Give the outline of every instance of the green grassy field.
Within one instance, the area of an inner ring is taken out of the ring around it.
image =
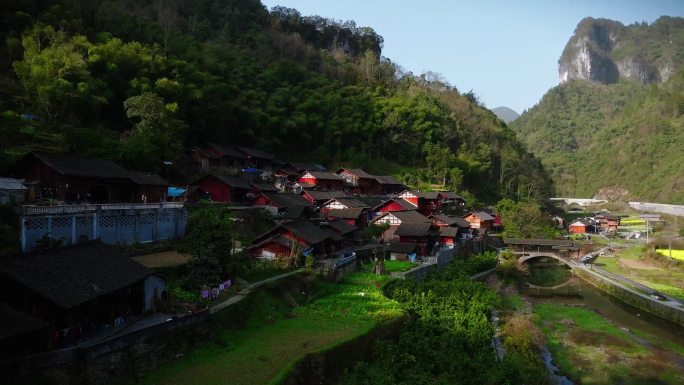
[[[379,288],[390,278],[364,273],[353,273],[337,285],[324,282],[317,282],[317,292],[311,298],[312,293],[295,293],[290,289],[291,295],[281,288],[269,293],[263,290],[255,292],[248,300],[255,304],[249,311],[245,325],[240,328],[225,328],[219,331],[217,340],[182,357],[145,374],[135,383],[144,384],[191,385],[230,384],[267,384],[284,373],[297,361],[308,353],[327,348],[366,333],[381,322],[396,318],[403,313],[398,303],[383,296]],[[230,312],[233,308],[227,308],[224,312]],[[295,302],[302,302],[299,307]]]
[[[384,261],[385,270],[389,272],[401,272],[408,271],[419,264],[408,261],[388,260]]]
[[[661,292],[668,295],[684,300],[684,270],[677,267],[663,267],[651,260],[644,259],[645,252],[643,247],[634,247],[621,250],[616,254],[617,258],[611,257],[598,257],[596,264],[611,272],[627,277]]]
[[[547,338],[547,346],[553,355],[555,364],[574,382],[586,385],[599,384],[619,384],[632,385],[655,384],[684,384],[684,373],[676,363],[683,359],[681,348],[675,349],[663,344],[654,337],[641,333],[639,337],[649,342],[645,344],[638,338],[619,328],[592,310],[555,304],[540,304],[534,308],[534,319]]]

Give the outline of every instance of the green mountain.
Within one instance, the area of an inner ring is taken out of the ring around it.
[[[579,80],[569,81],[550,90],[539,103],[510,125],[534,153],[541,158],[545,168],[552,174],[559,196],[589,197],[595,196],[619,199],[647,200],[668,203],[684,203],[684,72],[680,70],[661,85],[647,85],[625,81],[609,85]]]
[[[541,158],[545,167],[552,175],[559,196],[591,197],[595,196],[612,199],[648,200],[669,203],[684,203],[684,96],[684,18],[661,17],[651,25],[635,24],[626,27],[615,21],[588,18],[581,21],[564,50],[559,62],[560,85],[549,90],[539,103],[511,124],[512,128],[532,152]]]
[[[505,106],[502,106],[491,109],[491,110],[497,117],[506,123],[510,123],[515,120],[520,116],[517,112],[510,108]]]
[[[478,103],[476,97],[428,75],[403,74],[395,63],[381,56],[383,39],[371,28],[315,16],[305,17],[295,10],[276,6],[270,13],[258,0],[103,0],[93,1],[51,0],[2,1],[0,11],[0,85],[0,172],[25,152],[37,149],[106,157],[135,170],[160,170],[164,160],[173,160],[176,167],[189,162],[189,150],[208,142],[238,144],[262,148],[285,160],[325,162],[330,168],[341,164],[362,167],[371,172],[391,173],[416,186],[457,189],[489,202],[505,197],[544,199],[553,188],[539,161],[527,152],[511,130]]]

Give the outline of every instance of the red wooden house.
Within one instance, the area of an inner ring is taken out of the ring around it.
[[[363,195],[379,195],[381,192],[381,185],[375,176],[371,175],[360,169],[341,168],[336,171],[336,174],[344,178],[347,183],[347,188],[351,193]]]
[[[80,202],[96,203],[141,202],[145,200],[152,202],[159,202],[164,198],[168,183],[156,174],[129,171],[109,160],[58,154],[36,153],[28,154],[15,163],[10,170],[10,175],[15,178],[24,179],[26,184],[35,189],[31,195],[35,195],[36,199],[52,199],[69,203]]]
[[[426,256],[430,251],[430,245],[432,244],[438,233],[433,230],[431,223],[406,222],[399,225],[394,234],[398,238],[400,243],[416,243],[418,246],[418,256]]]
[[[423,192],[415,190],[404,190],[395,197],[401,198],[416,206],[418,211],[427,216],[432,215],[440,206],[439,192]]]
[[[262,206],[270,208],[273,215],[281,219],[297,219],[307,214],[307,209],[311,207],[311,204],[305,199],[299,195],[288,193],[262,192],[251,203],[252,206]]]
[[[249,252],[252,256],[270,259],[277,257],[293,257],[296,253],[303,252],[310,252],[316,255],[330,254],[333,249],[341,246],[342,237],[330,229],[322,229],[306,220],[299,220],[297,221],[285,222],[278,225],[256,238],[248,249]]]
[[[212,173],[204,176],[191,184],[198,186],[203,193],[202,195],[207,196],[210,200],[215,202],[242,203],[246,201],[246,195],[252,188],[247,182],[237,177],[217,174]]]
[[[464,218],[471,224],[471,228],[476,229],[488,230],[492,228],[492,225],[494,221],[494,217],[489,214],[485,212],[479,211],[481,212],[474,212],[467,214]]]
[[[305,188],[309,188],[326,191],[342,191],[344,188],[345,179],[334,173],[314,171],[306,171],[296,182]]]
[[[247,166],[247,156],[243,153],[239,151],[232,145],[226,145],[211,143],[205,147],[194,151],[194,159],[199,162],[200,169],[204,171],[214,170],[222,168],[227,168],[240,169]]]
[[[388,200],[373,208],[372,212],[374,217],[378,217],[388,212],[403,211],[411,211],[416,209],[416,206],[405,200],[400,198],[393,198]]]
[[[438,193],[441,206],[442,205],[451,205],[456,207],[460,207],[462,208],[466,206],[466,202],[463,197],[453,192],[446,191],[442,191]]]
[[[319,207],[320,212],[324,215],[329,211],[335,209],[341,209],[358,208],[369,209],[368,205],[363,202],[358,200],[351,197],[345,197],[341,198],[333,198],[329,200],[320,206]]]
[[[386,223],[390,224],[390,226],[397,226],[405,222],[408,223],[431,223],[431,220],[418,212],[414,210],[410,211],[404,211],[388,212],[373,220],[373,223],[379,224]]]
[[[604,232],[616,232],[620,224],[620,217],[611,213],[603,211],[597,214],[593,217],[598,221],[600,226]]]
[[[568,232],[572,234],[580,234],[595,233],[599,224],[598,221],[588,218],[584,218],[582,219],[577,219],[571,223],[568,227]]]
[[[459,227],[439,227],[439,243],[446,245],[452,245],[456,244],[459,238]]]

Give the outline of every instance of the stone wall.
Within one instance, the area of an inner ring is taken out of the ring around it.
[[[684,309],[674,307],[643,294],[608,280],[596,273],[579,268],[572,269],[576,275],[609,294],[632,306],[655,315],[672,322],[684,326]]]

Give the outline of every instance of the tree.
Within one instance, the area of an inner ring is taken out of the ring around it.
[[[132,167],[149,170],[160,170],[163,160],[175,160],[182,152],[182,135],[186,127],[184,122],[174,117],[174,113],[177,108],[176,104],[164,104],[164,100],[154,93],[147,92],[140,95],[131,97],[124,101],[127,117],[136,122],[134,129],[125,134],[122,158],[123,156],[125,162]]]
[[[239,253],[231,254],[232,246],[232,236],[235,224],[227,211],[219,209],[206,208],[193,212],[189,219],[185,237],[178,249],[179,252],[190,256],[188,264],[189,273],[184,278],[184,285],[187,289],[198,290],[204,285],[212,286],[226,277],[232,277],[244,271],[247,262],[245,257]]]
[[[501,217],[504,225],[503,236],[510,238],[554,238],[556,232],[551,222],[542,212],[538,204],[531,202],[516,202],[509,199],[502,199],[496,206],[497,211]]]

